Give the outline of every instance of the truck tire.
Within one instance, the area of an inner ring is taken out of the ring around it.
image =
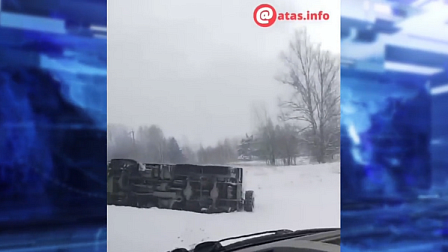
[[[244,207],[244,211],[249,212],[253,212],[254,208],[254,192],[252,191],[247,191],[245,192]]]

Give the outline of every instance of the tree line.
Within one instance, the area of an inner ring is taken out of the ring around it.
[[[254,107],[253,114],[257,127],[251,135],[241,138],[231,138],[225,139],[214,146],[194,148],[185,144],[180,147],[175,137],[165,137],[161,128],[155,125],[141,127],[135,132],[121,125],[108,125],[108,157],[135,158],[143,162],[174,163],[224,164],[246,157],[250,160],[254,157],[264,160],[270,165],[292,165],[296,163],[296,158],[303,155],[310,156],[315,162],[322,163],[336,159],[340,148],[340,63],[339,56],[322,49],[318,43],[312,43],[305,28],[296,32],[295,37],[290,41],[288,49],[281,53],[281,59],[284,64],[284,70],[275,79],[291,89],[290,95],[279,102],[280,115],[275,120],[269,116],[266,108],[262,106]]]
[[[202,145],[195,148],[185,143],[182,145],[179,144],[175,137],[167,137],[159,126],[155,125],[139,127],[137,132],[123,125],[117,124],[108,124],[108,143],[107,148],[108,160],[116,158],[129,158],[138,160],[145,163],[184,163],[207,164],[223,164],[238,160],[237,159],[236,147],[239,142],[235,139],[225,139],[219,142],[214,146],[203,147]]]
[[[290,95],[279,102],[280,114],[275,122],[268,115],[266,108],[262,106],[254,107],[253,111],[256,122],[256,130],[250,138],[252,142],[251,152],[264,159],[267,164],[275,165],[279,162],[288,165],[295,164],[297,156],[306,155],[311,157],[314,162],[322,163],[336,159],[340,151],[340,61],[339,56],[321,48],[320,44],[312,42],[306,30],[302,29],[296,32],[294,38],[290,41],[288,49],[281,53],[281,59],[284,64],[284,70],[275,79],[291,88]],[[248,137],[242,141],[241,146],[247,147]],[[240,154],[248,151],[240,148]]]

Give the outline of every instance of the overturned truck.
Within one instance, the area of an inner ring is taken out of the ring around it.
[[[212,213],[221,212],[246,211],[251,213],[254,209],[254,191],[243,191],[243,169],[224,166],[181,164],[172,165],[166,164],[144,164],[131,159],[113,159],[108,164],[107,200],[109,205],[118,205],[145,208],[156,207],[160,208]]]

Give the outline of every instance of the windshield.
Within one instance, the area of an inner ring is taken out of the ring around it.
[[[118,165],[121,169],[108,178],[108,251],[113,252],[132,251],[136,252],[167,251],[179,247],[189,248],[201,242],[278,229],[299,230],[317,228],[336,228],[340,226],[339,101],[339,12],[339,2],[319,0],[300,4],[293,1],[272,0],[268,2],[280,14],[293,13],[296,17],[309,14],[312,20],[301,22],[282,20],[267,28],[254,19],[254,11],[263,1],[237,1],[220,5],[212,1],[146,1],[131,0],[127,1],[109,1],[108,68],[108,160],[125,160],[130,164],[142,163],[146,170],[137,170]]]

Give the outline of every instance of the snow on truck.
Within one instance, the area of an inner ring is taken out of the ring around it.
[[[252,212],[254,208],[254,191],[243,191],[243,169],[225,166],[181,164],[144,164],[131,159],[113,159],[108,163],[107,200],[109,205],[119,205],[146,208],[152,207],[210,213],[242,211]]]

